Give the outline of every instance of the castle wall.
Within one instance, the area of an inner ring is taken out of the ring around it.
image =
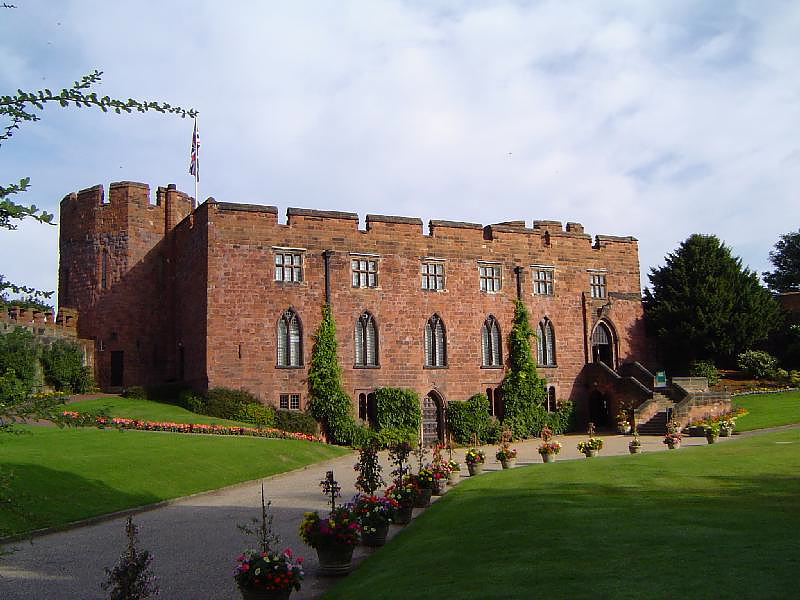
[[[335,319],[345,388],[352,397],[380,386],[408,386],[423,395],[435,388],[445,400],[460,400],[501,384],[503,368],[481,368],[481,326],[490,314],[499,321],[506,356],[516,290],[514,267],[522,267],[522,289],[533,327],[546,316],[555,329],[557,366],[539,368],[562,398],[580,399],[586,392],[576,378],[592,354],[588,342],[593,326],[602,315],[616,333],[616,361],[644,360],[646,349],[642,327],[637,245],[635,239],[599,236],[595,245],[579,224],[569,224],[567,232],[556,222],[536,222],[531,230],[515,225],[488,226],[440,221],[431,222],[429,235],[424,235],[420,220],[368,215],[366,230],[359,230],[356,214],[289,209],[287,225],[279,225],[275,208],[214,204],[208,207],[209,223],[208,304],[209,386],[241,384],[275,405],[281,393],[297,393],[307,400],[307,374],[314,330],[319,326],[324,295],[324,250],[330,250],[331,303]],[[303,369],[276,367],[276,327],[283,310],[295,309],[303,325]],[[354,367],[354,325],[363,311],[370,311],[378,324],[380,368]],[[424,368],[423,331],[427,319],[436,312],[447,328],[447,368]],[[300,284],[274,281],[274,248],[303,248],[303,280]],[[376,255],[379,265],[378,288],[353,288],[350,263],[354,255]],[[444,260],[446,278],[444,291],[421,290],[420,261],[428,256]],[[478,261],[496,262],[502,267],[502,288],[497,294],[479,291]],[[555,273],[555,296],[549,297],[533,295],[531,265],[553,266]],[[589,299],[589,269],[605,270],[610,299]]]

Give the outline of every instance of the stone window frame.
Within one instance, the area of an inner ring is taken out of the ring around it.
[[[290,247],[272,246],[273,262],[273,281],[280,284],[302,284],[305,278],[304,273],[305,262],[304,257],[307,250],[304,248],[294,248]],[[288,270],[289,278],[285,278]],[[285,262],[290,257],[290,263]]]
[[[380,255],[374,254],[357,253],[351,252],[350,255],[351,287],[355,289],[374,289],[379,287]],[[369,280],[372,276],[372,281]]]
[[[480,292],[494,294],[502,291],[502,264],[498,261],[477,261],[480,290]]]
[[[547,317],[543,317],[537,325],[536,332],[537,356],[537,366],[542,367],[556,367],[556,342],[555,331],[551,320]]]
[[[298,314],[294,309],[290,307],[283,311],[276,325],[276,367],[284,369],[294,369],[303,368],[303,332],[302,323]],[[292,328],[292,324],[296,324],[297,338],[295,353],[292,352],[293,343]],[[281,349],[281,338],[283,338],[283,352]]]
[[[446,328],[443,320],[436,312],[432,316],[427,319],[424,330],[423,343],[423,359],[425,369],[441,369],[448,368],[447,359],[447,339]]]
[[[421,259],[420,269],[421,283],[421,290],[428,292],[446,291],[446,276],[445,259],[432,257],[425,257]]]
[[[500,369],[503,367],[502,344],[502,337],[498,321],[491,313],[484,322],[481,328],[481,368],[488,369]]]
[[[604,270],[592,270],[588,270],[589,276],[590,297],[594,299],[606,299],[608,294],[607,287],[607,272]]]
[[[301,394],[287,393],[281,393],[279,396],[279,402],[278,404],[279,410],[300,411],[301,407]]]
[[[379,340],[377,323],[373,315],[368,311],[363,311],[356,321],[354,329],[354,368],[380,368],[379,351]],[[368,331],[371,326],[373,333],[372,343],[374,346],[372,353],[374,357],[374,362],[369,362],[369,338]],[[358,351],[360,346],[361,352]]]
[[[551,297],[555,296],[555,267],[551,265],[531,265],[532,273],[531,277],[533,294],[537,296],[544,296]]]

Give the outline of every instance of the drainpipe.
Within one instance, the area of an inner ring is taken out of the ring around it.
[[[333,253],[331,250],[325,250],[322,254],[324,261],[324,271],[325,293],[325,301],[327,305],[330,305],[330,278],[329,259]]]
[[[517,299],[521,301],[522,299],[522,287],[521,280],[523,268],[520,266],[515,266],[514,270],[516,277],[516,283]]]

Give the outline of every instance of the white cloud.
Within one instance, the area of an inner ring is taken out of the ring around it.
[[[716,233],[759,272],[767,267],[767,253],[781,233],[798,228],[800,205],[797,201],[800,75],[797,71],[800,8],[792,3],[739,3],[722,12],[704,3],[443,2],[439,3],[364,2],[267,4],[242,3],[234,10],[218,2],[27,2],[8,17],[0,75],[1,89],[61,87],[95,66],[105,70],[102,94],[156,98],[201,109],[201,194],[223,200],[309,207],[484,222],[541,218],[581,221],[589,232],[638,236],[643,273],[692,232]],[[1,148],[3,182],[31,174],[35,187],[28,200],[53,210],[62,196],[78,188],[119,180],[140,180],[155,186],[173,182],[192,192],[187,162],[191,123],[158,115],[119,118],[49,108],[43,119]],[[0,233],[0,273],[46,288],[55,288],[54,231],[33,224],[16,233]],[[36,266],[21,267],[18,254],[35,247]]]

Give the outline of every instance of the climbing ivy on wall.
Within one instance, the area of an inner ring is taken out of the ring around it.
[[[528,437],[538,435],[544,420],[545,411],[543,407],[547,392],[544,379],[539,377],[531,353],[530,339],[535,335],[529,323],[528,311],[520,300],[516,300],[513,323],[509,338],[508,370],[501,385],[505,406],[503,424],[511,429],[516,437]]]
[[[328,303],[322,306],[322,320],[313,337],[314,341],[308,377],[310,395],[309,410],[313,417],[323,425],[331,442],[341,444],[353,444],[353,429],[357,427],[351,414],[352,405],[351,400],[344,390],[341,381],[341,368],[338,362],[337,353],[336,328],[333,316]]]

